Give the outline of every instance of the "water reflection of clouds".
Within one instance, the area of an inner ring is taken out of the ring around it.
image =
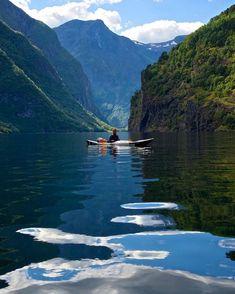
[[[152,209],[161,209],[174,210],[178,210],[182,208],[181,206],[175,203],[159,202],[143,202],[139,203],[132,203],[122,204],[121,207],[125,209],[141,210]]]
[[[27,266],[3,276],[9,282],[9,287],[0,292],[5,293],[64,293],[145,293],[147,288],[149,293],[155,293],[156,289],[160,293],[185,293],[185,287],[190,287],[190,294],[207,293],[233,293],[235,286],[234,282],[230,281],[226,281],[216,280],[209,277],[204,277],[186,272],[178,271],[163,271],[160,269],[152,269],[151,267],[129,264],[105,262],[87,260],[85,263],[77,261],[68,261],[58,258]],[[47,276],[47,272],[53,272],[56,267],[58,276],[49,278]]]
[[[135,224],[141,226],[151,226],[161,228],[165,228],[175,226],[175,223],[173,219],[172,218],[157,214],[150,214],[146,215],[131,215],[116,217],[111,220],[111,222],[120,223]]]
[[[99,271],[115,263],[115,257],[111,260],[105,261],[96,260],[91,260],[71,261],[60,258],[56,258],[43,262],[37,263],[33,263],[28,266],[18,269],[5,275],[0,278],[4,279],[8,282],[9,286],[6,290],[6,294],[11,290],[22,289],[27,287],[31,285],[37,285],[42,286],[46,282],[53,282],[78,281],[83,278],[87,278],[93,275],[95,270],[95,275],[99,277]],[[109,273],[112,274],[112,272]]]
[[[228,276],[235,276],[235,264],[231,264],[229,259],[225,259],[226,249],[221,247],[219,242],[225,239],[206,233],[174,230],[145,232],[103,237],[96,237],[84,235],[66,233],[56,229],[40,228],[21,229],[17,232],[33,236],[35,240],[41,241],[54,244],[84,244],[90,246],[105,246],[113,251],[113,257],[118,257],[121,262],[127,261],[130,262],[130,256],[133,257],[131,263],[148,266],[161,267],[166,269],[183,270],[204,275],[229,277]],[[230,269],[221,269],[220,265],[223,258],[225,263],[230,264]],[[165,257],[162,259],[156,258],[159,256]]]
[[[156,259],[163,259],[167,258],[170,253],[167,251],[154,251],[140,250],[136,250],[134,251],[125,251],[125,257],[129,259],[139,259],[137,260],[146,259],[144,260],[151,259],[149,260]]]
[[[120,269],[130,266],[138,268],[160,269],[177,271],[190,272],[188,275],[197,274],[205,276],[233,279],[235,275],[235,267],[231,260],[223,258],[227,250],[223,246],[230,246],[235,243],[235,239],[223,239],[208,233],[181,231],[175,230],[169,231],[143,232],[139,233],[104,237],[96,237],[77,234],[66,233],[57,229],[43,228],[28,228],[17,231],[20,233],[33,236],[35,240],[56,244],[84,244],[90,246],[104,246],[109,248],[114,252],[108,260],[90,259],[69,261],[61,258],[54,259],[43,262],[30,265],[14,271],[0,277],[8,282],[10,287],[6,289],[17,289],[27,287],[33,285],[43,285],[47,283],[64,282],[77,282],[87,278],[98,278],[111,277],[120,279],[121,274]],[[221,260],[223,260],[223,268],[221,265]],[[124,278],[128,277],[126,272]]]
[[[219,242],[219,246],[223,248],[232,249],[234,249],[235,251],[235,239],[223,239],[225,240],[220,240]]]

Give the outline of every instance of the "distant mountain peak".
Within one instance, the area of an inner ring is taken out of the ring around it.
[[[132,95],[140,86],[140,80],[141,72],[147,65],[156,61],[163,51],[168,51],[176,45],[170,44],[166,47],[160,46],[150,46],[137,41],[133,41],[123,36],[118,35],[113,32],[106,26],[102,20],[92,20],[88,21],[74,20],[62,25],[55,29],[61,43],[70,53],[82,63],[83,68],[91,83],[96,103],[102,113],[109,123],[118,127],[126,127],[129,114],[130,99]]]
[[[91,22],[98,24],[100,24],[106,26],[103,20],[99,19],[95,19],[97,20],[91,20]]]
[[[58,28],[62,27],[66,25],[67,28],[76,28],[78,27],[83,29],[88,28],[86,29],[91,29],[93,32],[95,29],[99,29],[109,31],[109,29],[101,19],[91,20],[84,21],[84,20],[75,19],[70,21],[69,21],[64,24],[60,25]]]

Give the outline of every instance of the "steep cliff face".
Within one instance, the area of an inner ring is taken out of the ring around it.
[[[149,131],[158,130],[163,131],[176,130],[199,131],[206,130],[211,131],[235,128],[235,19],[235,4],[227,10],[210,21],[208,25],[204,26],[194,33],[187,37],[184,42],[172,50],[169,55],[165,53],[160,57],[158,63],[148,66],[142,74],[142,89],[133,96],[131,104],[131,113],[129,121],[129,129],[134,131]]]
[[[73,20],[62,25],[55,29],[61,43],[70,53],[80,61],[91,83],[95,101],[100,110],[111,124],[122,127],[126,127],[129,115],[130,100],[132,93],[140,87],[140,73],[147,65],[157,60],[163,51],[170,50],[177,43],[173,41],[157,44],[143,44],[118,35],[109,30],[101,20],[91,21],[87,21]],[[181,42],[182,38],[177,38],[177,42]]]
[[[22,33],[35,45],[40,48],[49,61],[58,73],[60,77],[63,81],[69,93],[87,109],[92,112],[96,112],[92,98],[90,83],[79,62],[66,51],[61,45],[55,32],[45,24],[30,17],[23,11],[7,0],[0,0],[0,19],[6,23],[12,28]]]
[[[39,49],[32,45],[22,34],[12,30],[7,25],[0,21],[0,132],[9,132],[13,131],[28,132],[75,131],[99,130],[104,129],[105,125],[97,119],[85,111],[81,105],[70,94],[56,71]]]

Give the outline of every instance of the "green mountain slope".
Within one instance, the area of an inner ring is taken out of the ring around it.
[[[185,41],[172,50],[170,54],[163,54],[158,63],[148,67],[142,74],[142,86],[140,91],[136,93],[132,99],[131,112],[129,123],[129,129],[132,130],[150,131],[155,130],[177,130],[181,129],[190,131],[203,130],[214,131],[212,130],[235,129],[235,4],[224,12],[210,21],[209,24],[204,26],[194,33],[187,37]]]
[[[0,0],[0,19],[2,20],[15,30],[22,32],[32,43],[42,50],[44,54],[48,59],[60,76],[68,90],[75,99],[81,103],[84,107],[90,111],[96,111],[92,98],[90,84],[79,62],[66,51],[59,43],[56,33],[45,24],[30,17],[23,11],[7,0]]]
[[[40,131],[44,131],[57,130],[61,128],[71,128],[72,124],[61,114],[59,110],[37,86],[25,74],[20,68],[15,65],[13,61],[9,58],[5,52],[0,49],[0,65],[1,69],[0,74],[0,114],[1,120],[12,124],[19,129],[35,132]],[[75,130],[75,122],[73,127]]]
[[[57,73],[38,48],[34,47],[22,34],[12,30],[6,25],[0,21],[0,119],[0,132],[6,132],[18,130],[22,132],[39,132],[62,131],[100,130],[104,128],[103,123],[85,111],[82,107],[68,92]]]

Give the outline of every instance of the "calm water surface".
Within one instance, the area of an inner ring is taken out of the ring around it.
[[[154,287],[166,287],[171,293],[180,293],[186,285],[193,286],[190,293],[235,293],[235,133],[191,135],[161,134],[150,134],[156,138],[152,148],[131,148],[125,147],[113,148],[87,147],[84,141],[108,134],[89,134],[23,135],[0,136],[0,284],[2,293],[30,293],[34,292],[55,293],[89,293],[154,293]],[[125,140],[131,134],[123,133],[121,137]],[[133,134],[131,138],[138,138],[143,135]],[[176,283],[181,283],[177,289]]]

